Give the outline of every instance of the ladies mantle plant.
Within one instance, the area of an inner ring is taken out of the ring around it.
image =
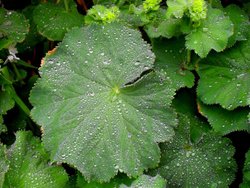
[[[249,135],[250,127],[250,69],[249,18],[247,12],[248,3],[241,6],[231,5],[224,7],[218,1],[192,0],[170,0],[166,2],[157,0],[134,1],[126,0],[93,0],[93,6],[84,1],[77,5],[74,0],[54,1],[33,2],[21,11],[11,11],[4,8],[0,8],[0,85],[0,187],[73,187],[145,187],[153,188],[176,187],[229,187],[236,178],[241,187],[249,187],[249,151],[245,150],[246,156],[245,164],[241,164],[234,156],[241,148],[233,146],[230,136],[241,132]],[[235,176],[242,172],[244,177]],[[43,59],[43,64],[36,63]],[[16,58],[10,60],[11,55]],[[17,50],[13,55],[13,49]]]

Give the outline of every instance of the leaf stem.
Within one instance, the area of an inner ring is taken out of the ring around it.
[[[6,90],[14,100],[17,104],[24,112],[26,114],[29,116],[30,115],[30,111],[29,109],[19,96],[17,94],[13,86],[11,85],[7,85],[5,86]]]
[[[69,11],[68,0],[64,0],[64,4],[66,12],[68,12]]]
[[[15,64],[13,63],[11,63],[15,72],[16,76],[17,76],[17,80],[20,80],[23,85],[24,83],[22,80],[21,74],[19,72]]]
[[[185,64],[189,65],[191,61],[191,50],[187,50],[187,63]]]

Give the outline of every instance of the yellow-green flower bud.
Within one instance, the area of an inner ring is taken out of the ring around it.
[[[201,20],[206,18],[207,14],[207,6],[205,1],[203,0],[191,0],[189,8],[189,12],[191,20],[194,22],[199,22]]]
[[[158,10],[159,9],[161,0],[145,0],[143,3],[143,9],[145,12],[154,11]]]
[[[85,18],[85,21],[88,23],[90,23],[94,21],[104,23],[110,23],[117,19],[117,16],[118,18],[120,12],[118,7],[114,6],[115,7],[108,8],[102,5],[95,5],[88,11],[87,18]]]

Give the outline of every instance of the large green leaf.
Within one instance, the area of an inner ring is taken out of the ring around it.
[[[9,165],[9,171],[5,174],[5,178],[3,188],[15,187],[22,188],[30,187],[35,188],[49,188],[47,187],[54,188],[63,187],[66,183],[68,181],[68,177],[66,173],[62,167],[56,166],[49,164],[48,155],[45,151],[39,140],[33,136],[31,132],[26,132],[20,131],[16,133],[16,141],[7,152],[7,157],[10,162]]]
[[[238,131],[245,130],[249,132],[250,132],[250,124],[248,121],[249,108],[245,108],[241,109],[241,108],[233,110],[234,111],[229,111],[219,106],[213,105],[212,106],[206,105],[201,102],[199,102],[199,107],[200,113],[206,117],[211,125],[215,131],[220,133],[223,135],[227,134],[234,131]]]
[[[240,188],[249,188],[250,186],[250,149],[246,154],[244,166],[243,173],[243,182],[240,184]]]
[[[38,32],[42,35],[53,41],[61,41],[66,33],[71,29],[74,27],[83,26],[84,22],[84,17],[77,12],[76,6],[70,6],[70,8],[67,12],[64,7],[56,4],[50,3],[42,3],[44,4],[39,4],[35,9],[33,15],[34,13],[34,21],[37,25]]]
[[[173,38],[173,39],[166,40],[168,39],[155,39],[153,42],[153,50],[156,56],[156,59],[155,68],[157,71],[164,72],[165,76],[169,78],[172,82],[173,85],[171,87],[175,88],[177,90],[181,88],[182,87],[192,87],[194,83],[194,75],[187,69],[186,64],[187,57],[186,56],[187,53],[185,49],[184,43],[184,39],[182,38],[177,39]]]
[[[241,8],[235,5],[230,5],[226,7],[225,10],[227,14],[230,18],[234,25],[234,34],[230,37],[228,42],[228,46],[233,46],[237,40],[238,41],[247,40],[247,36],[250,31],[249,17],[248,16]]]
[[[233,36],[233,24],[230,20],[229,17],[224,16],[223,10],[208,8],[207,17],[205,20],[201,21],[201,23],[199,27],[193,29],[186,37],[186,47],[191,50],[194,50],[199,56],[203,58],[206,57],[209,52],[213,49],[218,52],[223,51],[227,46],[228,39],[232,34]]]
[[[137,179],[129,186],[123,185],[119,186],[119,188],[165,188],[166,186],[166,180],[161,177],[160,175],[155,175],[157,176],[153,177],[147,175],[143,175],[141,176]]]
[[[11,45],[15,45],[16,43],[21,42],[25,39],[26,34],[28,33],[29,27],[29,21],[25,19],[25,17],[21,14],[13,11],[9,11],[3,8],[0,8],[0,50],[3,48],[7,48]]]
[[[0,144],[0,187],[2,188],[4,181],[5,173],[8,171],[9,167],[9,163],[6,157],[6,149],[4,145]]]
[[[249,40],[240,43],[236,46],[219,54],[213,53],[206,59],[199,64],[198,71],[200,78],[197,90],[198,95],[205,104],[220,104],[224,108],[230,110],[234,109],[239,106],[246,106],[250,104],[248,98],[250,91],[250,52],[250,44]]]
[[[130,176],[136,176],[142,173],[145,169],[154,167],[158,164],[160,157],[160,151],[157,143],[169,140],[174,134],[172,127],[176,124],[175,114],[169,106],[175,90],[166,85],[171,85],[168,80],[153,72],[147,73],[153,67],[154,55],[146,42],[142,40],[139,32],[115,23],[103,26],[95,25],[73,30],[66,36],[53,55],[46,57],[44,65],[40,69],[41,77],[32,91],[30,100],[34,107],[31,113],[33,118],[44,130],[43,139],[45,146],[51,153],[52,161],[65,162],[72,165],[82,172],[87,180],[107,181],[119,171],[123,171]],[[144,76],[140,77],[145,70]]]
[[[196,143],[192,142],[190,130],[194,123],[193,120],[184,115],[179,114],[180,123],[176,131],[176,134],[172,141],[162,144],[162,154],[160,166],[158,170],[161,176],[168,180],[166,184],[170,187],[215,187],[222,188],[227,187],[234,180],[234,176],[236,169],[236,164],[233,159],[234,149],[229,139],[214,135],[212,132],[204,133]]]

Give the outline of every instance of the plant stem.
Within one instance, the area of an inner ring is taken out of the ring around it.
[[[189,65],[191,61],[191,50],[187,50],[187,63],[185,64]]]
[[[64,4],[66,12],[70,11],[69,10],[68,1],[66,0],[64,0]]]
[[[30,111],[29,109],[19,96],[17,95],[15,90],[12,85],[7,85],[5,86],[6,90],[14,100],[17,104],[24,112],[26,114],[29,116],[30,115]]]
[[[20,80],[23,85],[24,83],[24,81],[23,83],[22,78],[15,64],[13,63],[11,63],[16,74],[17,78],[17,80]]]

